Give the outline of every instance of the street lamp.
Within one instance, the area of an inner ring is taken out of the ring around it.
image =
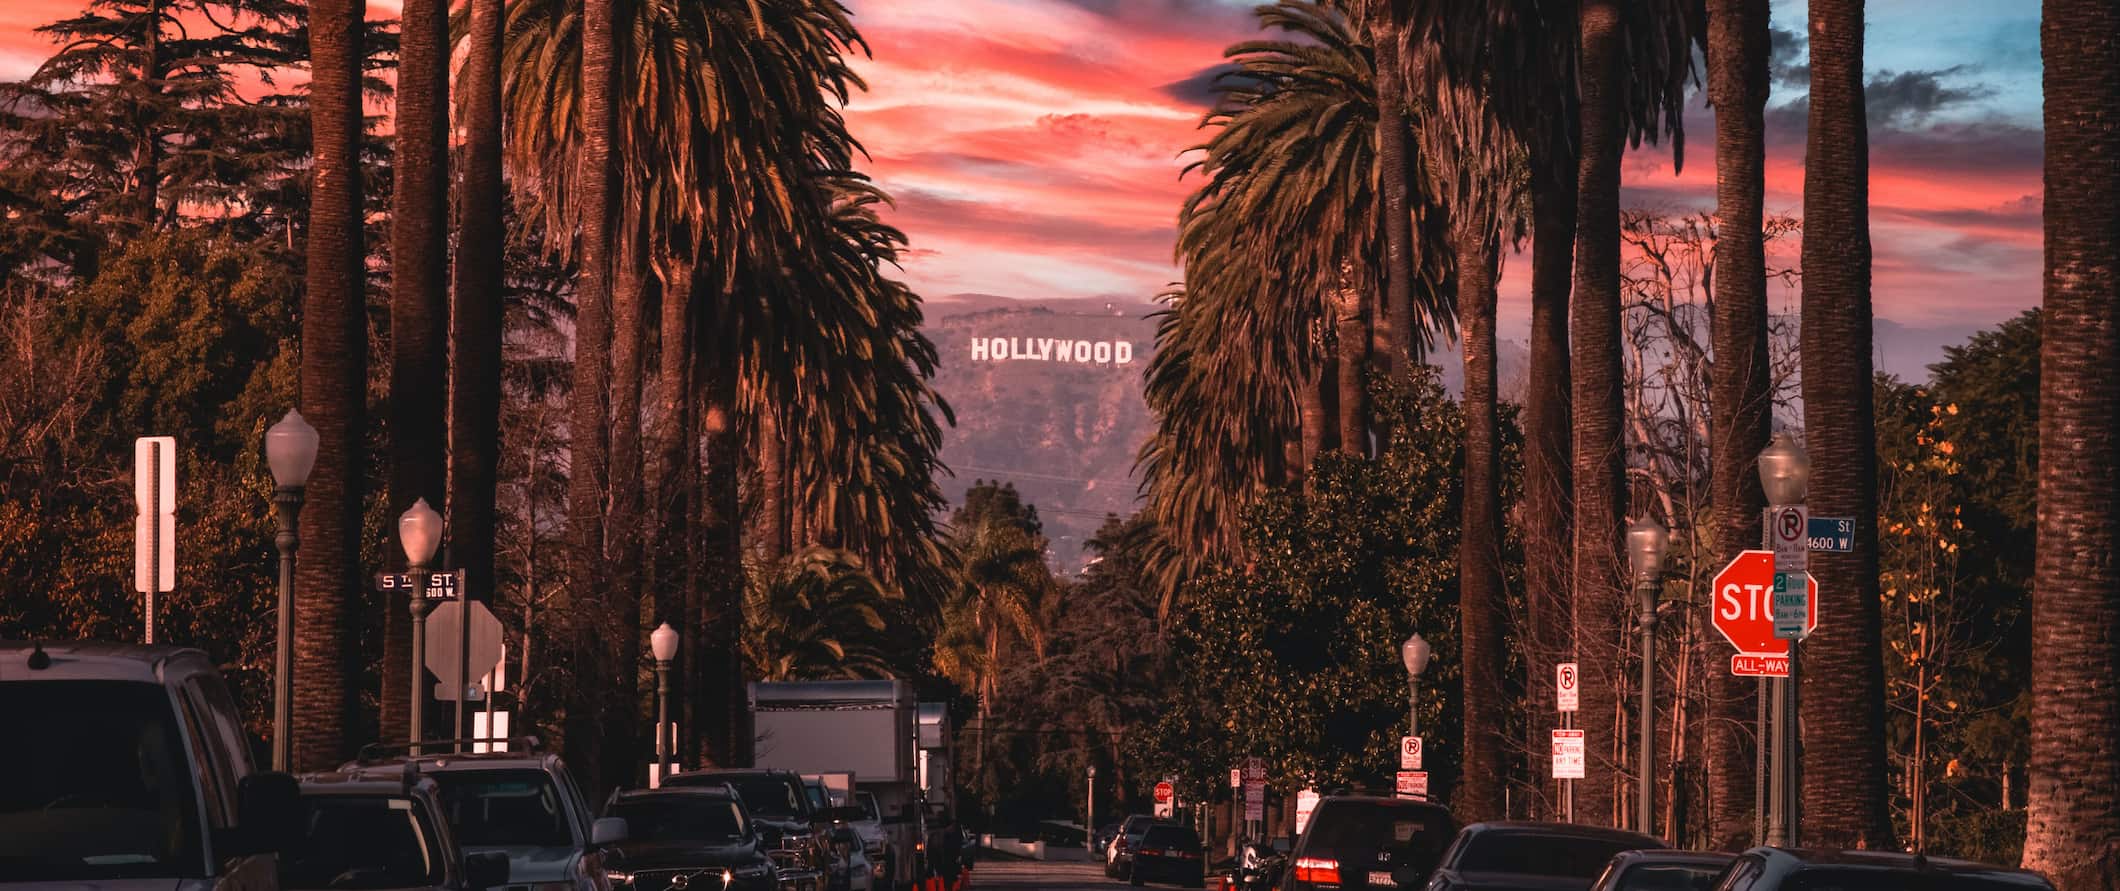
[[[299,546],[298,525],[304,490],[313,469],[319,445],[319,434],[293,409],[266,432],[264,447],[270,471],[276,484],[274,499],[278,528],[275,541],[280,556],[274,698],[273,770],[285,772],[291,763],[291,716],[293,612],[293,579],[296,554]]]
[[[1641,638],[1641,698],[1639,714],[1639,736],[1638,831],[1644,835],[1654,835],[1653,795],[1655,768],[1655,752],[1653,726],[1655,711],[1655,631],[1657,623],[1657,601],[1661,586],[1662,567],[1669,542],[1669,531],[1652,517],[1644,516],[1629,527],[1626,535],[1628,556],[1633,573],[1639,611],[1638,616]]]
[[[659,784],[670,772],[670,751],[675,745],[670,739],[668,711],[669,687],[669,670],[677,652],[679,641],[679,633],[666,622],[659,625],[650,635],[650,649],[656,664],[658,716],[655,745]]]
[[[1789,642],[1789,667],[1778,706],[1773,745],[1775,772],[1775,815],[1766,842],[1771,845],[1800,845],[1800,761],[1795,750],[1801,744],[1797,724],[1800,709],[1800,634]],[[1770,526],[1780,509],[1802,505],[1807,497],[1812,464],[1806,451],[1787,432],[1776,434],[1757,459],[1761,483],[1769,505],[1768,520]],[[1776,566],[1777,582],[1807,586],[1803,578],[1788,582],[1781,578],[1783,567]]]
[[[1409,676],[1409,736],[1418,736],[1418,683],[1432,656],[1432,646],[1416,632],[1401,645],[1400,656]]]
[[[1095,790],[1094,785],[1097,771],[1094,763],[1087,766],[1087,794],[1085,827],[1086,831],[1086,848],[1094,854],[1095,850],[1095,838],[1097,829],[1095,821]]]
[[[412,619],[410,702],[410,740],[414,745],[413,754],[417,754],[424,734],[423,697],[422,693],[424,666],[426,617],[431,608],[426,597],[428,565],[439,547],[443,520],[422,497],[398,519],[399,540],[407,560],[408,574],[411,585],[409,607]],[[465,614],[460,621],[469,619]]]

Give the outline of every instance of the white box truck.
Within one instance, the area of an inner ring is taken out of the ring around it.
[[[926,838],[932,826],[954,826],[947,791],[925,794],[920,767],[923,761],[945,760],[946,745],[932,752],[924,751],[921,736],[946,737],[920,725],[921,704],[910,684],[901,680],[864,681],[756,682],[749,685],[749,704],[755,735],[755,767],[786,770],[821,779],[837,798],[838,787],[851,779],[851,792],[873,795],[885,839],[879,862],[887,865],[877,887],[910,888],[923,875]]]

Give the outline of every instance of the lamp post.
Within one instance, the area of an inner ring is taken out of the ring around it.
[[[1773,746],[1775,808],[1767,839],[1768,845],[1800,845],[1801,767],[1797,749],[1801,745],[1798,723],[1800,712],[1800,634],[1789,642],[1789,669],[1777,704]],[[1803,505],[1807,497],[1811,463],[1806,451],[1786,433],[1780,433],[1760,453],[1756,462],[1768,505],[1769,522],[1778,509]],[[1784,571],[1777,565],[1777,576]],[[1804,585],[1803,579],[1793,584]]]
[[[656,664],[657,686],[657,717],[655,747],[658,774],[657,785],[671,772],[669,758],[671,747],[668,709],[669,691],[669,671],[676,654],[679,642],[679,633],[666,622],[659,625],[650,635],[650,649]]]
[[[414,744],[411,754],[417,754],[424,735],[423,692],[426,618],[431,608],[426,597],[428,566],[438,548],[442,532],[442,518],[421,498],[398,519],[399,540],[408,563],[408,573],[412,586],[409,605],[412,621],[410,701],[410,742]],[[459,618],[468,621],[468,614]]]
[[[1400,655],[1409,676],[1409,736],[1418,736],[1418,691],[1419,680],[1432,657],[1432,646],[1416,632],[1401,644]]]
[[[1095,821],[1095,790],[1094,785],[1097,771],[1095,765],[1091,764],[1087,767],[1086,818],[1085,822],[1086,834],[1086,848],[1095,853],[1095,837],[1097,829]]]
[[[292,409],[266,432],[264,445],[267,461],[276,486],[274,498],[278,528],[275,540],[279,555],[279,572],[274,697],[273,771],[287,771],[291,762],[291,717],[293,610],[293,579],[296,554],[299,546],[298,524],[305,486],[314,466],[319,444],[319,433]]]
[[[1627,549],[1636,591],[1641,642],[1641,669],[1639,719],[1639,772],[1637,818],[1637,831],[1644,835],[1654,835],[1653,795],[1655,768],[1654,718],[1655,714],[1655,635],[1662,569],[1669,541],[1669,531],[1654,519],[1646,516],[1630,526],[1627,532]]]

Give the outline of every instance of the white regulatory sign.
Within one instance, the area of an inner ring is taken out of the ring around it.
[[[1556,666],[1556,687],[1559,712],[1574,712],[1579,710],[1580,678],[1577,662],[1563,662]]]
[[[1423,739],[1418,736],[1402,736],[1399,757],[1399,770],[1404,771],[1418,771],[1423,769]]]
[[[1809,548],[1808,519],[1808,507],[1800,505],[1773,507],[1769,509],[1769,537],[1774,558],[1774,572],[1795,574],[1807,571],[1807,560]]]
[[[1554,779],[1581,779],[1585,778],[1586,752],[1584,730],[1554,729],[1551,738],[1551,754],[1552,774]]]
[[[1428,773],[1417,770],[1401,770],[1396,774],[1395,792],[1398,797],[1427,798],[1429,794]]]

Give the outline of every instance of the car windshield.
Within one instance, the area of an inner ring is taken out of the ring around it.
[[[2024,891],[2030,886],[2022,881],[2012,882],[1976,876],[1894,869],[1863,869],[1807,868],[1790,875],[1782,884],[1783,891]]]
[[[770,776],[751,776],[721,779],[737,789],[745,808],[753,815],[772,817],[799,817],[802,812],[801,803],[795,798],[792,785],[783,778]]]
[[[617,800],[610,806],[607,816],[625,818],[628,826],[628,839],[644,842],[732,843],[744,840],[748,832],[746,822],[738,804],[723,797],[672,794],[646,796]]]
[[[822,787],[814,784],[805,784],[805,788],[810,805],[813,810],[822,810],[828,807],[825,793]]]
[[[550,776],[542,770],[516,769],[508,770],[456,770],[431,773],[440,786],[446,816],[459,844],[465,847],[527,846],[534,847],[573,847],[576,842],[560,792]]]
[[[326,795],[306,797],[303,802],[302,834],[294,847],[281,853],[280,884],[285,889],[375,889],[440,885],[446,878],[440,846],[426,815],[412,799],[383,796]]]
[[[881,817],[879,805],[873,794],[864,792],[857,795],[858,802],[864,813],[866,821],[880,821]]]
[[[194,770],[179,733],[168,692],[158,684],[116,681],[22,681],[0,683],[0,714],[8,715],[14,729],[0,736],[0,875],[27,882],[124,878],[198,877],[205,873],[197,800],[191,778]]]
[[[1159,847],[1183,850],[1197,850],[1200,846],[1200,841],[1197,835],[1191,828],[1171,825],[1153,826],[1142,835],[1142,846],[1152,848]]]
[[[1488,831],[1470,837],[1456,865],[1460,872],[1485,872],[1583,878],[1586,882],[1599,876],[1615,854],[1640,847],[1624,840],[1530,832]]]
[[[1704,864],[1667,864],[1640,864],[1626,870],[1619,878],[1616,891],[1711,891],[1723,867]]]
[[[1306,852],[1374,853],[1389,850],[1411,850],[1421,854],[1423,866],[1431,866],[1454,834],[1447,815],[1438,808],[1410,802],[1330,801],[1322,804],[1313,820],[1305,842]]]

